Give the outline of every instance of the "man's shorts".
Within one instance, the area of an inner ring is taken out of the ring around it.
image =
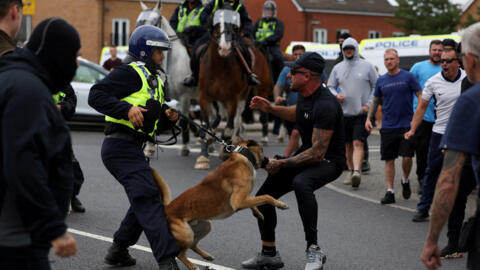
[[[381,160],[395,160],[398,156],[407,157],[413,157],[414,155],[415,143],[413,138],[409,140],[404,140],[404,134],[409,131],[409,128],[395,128],[391,129],[380,129],[381,141]]]
[[[367,115],[360,115],[356,116],[345,116],[344,119],[345,138],[345,142],[351,142],[354,140],[358,140],[362,142],[365,142],[369,134],[369,133],[365,128],[365,124],[367,117]]]

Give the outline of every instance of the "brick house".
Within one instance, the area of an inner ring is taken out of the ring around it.
[[[35,0],[35,14],[24,16],[23,29],[24,34],[23,40],[28,37],[31,30],[41,21],[50,17],[59,17],[63,18],[76,27],[81,37],[82,47],[81,51],[84,58],[98,63],[102,47],[114,44],[119,45],[128,45],[128,40],[135,27],[135,23],[138,16],[141,11],[140,0],[77,0],[73,1],[63,0]],[[162,13],[169,19],[174,10],[182,0],[163,0]],[[149,7],[153,7],[157,2],[157,0],[142,0]],[[25,3],[33,0],[24,0]]]
[[[283,21],[285,26],[285,32],[284,37],[281,43],[281,48],[285,49],[288,44],[292,41],[307,41],[323,43],[336,43],[337,37],[340,33],[345,31],[351,33],[353,37],[359,40],[369,38],[387,37],[403,35],[400,29],[385,21],[388,19],[394,19],[393,13],[394,9],[386,0],[274,0],[277,5],[277,17]],[[254,22],[261,17],[264,0],[246,0],[247,9]]]
[[[480,0],[470,0],[462,6],[462,13],[460,21],[463,23],[464,22],[465,22],[468,16],[468,15],[472,15],[472,16],[475,20],[480,21],[480,18],[477,13],[480,7]]]

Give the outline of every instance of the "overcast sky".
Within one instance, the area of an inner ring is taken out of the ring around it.
[[[449,0],[453,3],[459,4],[463,6],[463,4],[466,4],[464,3],[468,2],[468,0]],[[397,5],[396,1],[394,0],[387,0],[393,5]]]

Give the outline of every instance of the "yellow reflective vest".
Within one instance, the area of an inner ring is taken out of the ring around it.
[[[142,83],[141,89],[133,93],[128,96],[120,99],[127,102],[133,106],[141,106],[145,107],[147,100],[152,99],[158,100],[161,105],[164,101],[163,82],[159,76],[152,75],[144,65],[143,63],[134,62],[129,64],[137,73],[141,79]],[[117,119],[109,116],[105,116],[105,121],[124,125],[136,131],[144,133],[141,129],[136,130],[132,123],[128,120],[122,119]],[[152,89],[149,85],[147,78],[151,76],[155,76],[158,83],[157,89]],[[152,137],[157,129],[158,119],[155,122],[154,129],[150,134],[146,134]]]

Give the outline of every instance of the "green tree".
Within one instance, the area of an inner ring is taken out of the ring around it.
[[[466,19],[462,24],[462,28],[466,28],[471,25],[479,21],[480,17],[480,6],[477,6],[477,10],[476,14],[477,19],[476,19],[471,15],[473,14],[468,14],[468,15]]]
[[[386,21],[404,30],[407,35],[414,34],[426,35],[451,33],[456,31],[456,26],[460,23],[461,10],[459,5],[450,3],[449,0],[398,0],[398,6],[394,11],[395,19]]]

